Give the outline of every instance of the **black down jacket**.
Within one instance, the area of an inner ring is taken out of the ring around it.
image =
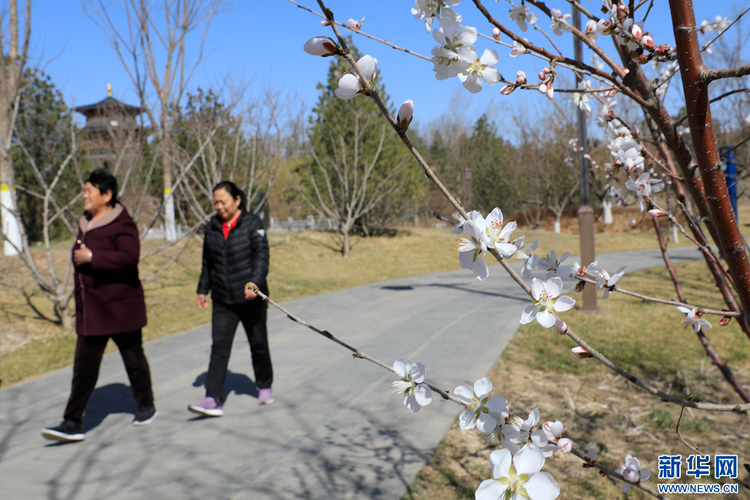
[[[218,217],[214,217],[208,222],[205,233],[203,249],[202,268],[197,290],[198,295],[211,293],[212,300],[227,304],[239,304],[248,303],[243,292],[246,282],[255,282],[263,293],[268,294],[266,278],[269,267],[269,248],[263,224],[260,218],[254,214],[242,210],[234,228],[229,233],[228,238],[225,242],[222,227],[222,223]]]

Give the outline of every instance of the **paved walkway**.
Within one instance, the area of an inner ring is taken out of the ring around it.
[[[186,405],[201,399],[210,346],[208,325],[146,344],[160,417],[143,429],[130,426],[135,408],[119,353],[107,355],[84,421],[86,442],[60,445],[41,438],[41,427],[58,423],[68,396],[72,368],[66,368],[0,391],[0,498],[5,500],[144,499],[400,499],[459,413],[457,405],[437,399],[418,414],[411,414],[388,388],[395,376],[367,362],[353,359],[348,351],[290,321],[274,308],[268,315],[275,372],[275,404],[265,407],[258,406],[247,343],[241,329],[236,339],[227,382],[228,397],[223,418],[203,419],[187,412]],[[400,279],[352,288],[290,302],[284,305],[300,317],[331,332],[366,353],[390,364],[399,356],[426,363],[428,380],[451,391],[457,384],[469,384],[488,373],[519,326],[520,313],[529,301],[498,266],[492,266],[490,279],[480,283],[464,270]],[[601,255],[599,261],[608,271],[627,263],[629,271],[662,265],[659,251]],[[696,248],[671,250],[674,261],[700,258]]]

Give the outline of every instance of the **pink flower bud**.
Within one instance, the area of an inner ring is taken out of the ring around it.
[[[543,71],[543,73],[547,74],[551,72],[551,69],[548,67],[544,67],[542,71]]]
[[[582,347],[578,346],[573,348],[572,347],[571,352],[577,357],[583,359],[592,357],[592,355],[585,349]]]
[[[653,39],[650,34],[644,34],[642,38],[642,42],[644,47],[649,50],[653,51],[655,47],[655,43]]]
[[[316,56],[320,56],[325,57],[333,55],[338,52],[339,49],[335,42],[329,37],[313,37],[306,42],[304,46],[304,51],[309,54]]]
[[[728,325],[731,320],[731,317],[722,317],[719,323],[721,325],[719,326],[724,326]]]
[[[547,85],[543,83],[541,84],[540,84],[538,88],[539,92],[545,94],[547,91]]]
[[[641,40],[643,35],[643,31],[639,24],[634,23],[630,28],[629,30],[631,34],[636,41],[640,41]]]
[[[570,453],[572,450],[572,442],[573,441],[568,438],[562,438],[558,440],[557,445],[558,450],[562,451],[564,453]]]
[[[651,54],[647,53],[643,53],[645,54],[640,54],[637,59],[637,62],[642,65],[647,64],[651,59]]]
[[[500,38],[500,32],[499,28],[495,27],[494,27],[492,31],[493,37],[494,39],[499,40]]]
[[[665,211],[664,210],[656,209],[652,209],[647,212],[654,217],[661,217],[667,215]]]
[[[319,23],[323,26],[329,26],[330,24],[328,20],[323,20]]]
[[[563,423],[560,421],[547,421],[542,426],[545,433],[554,438],[559,439],[562,435],[564,427]]]
[[[412,100],[406,100],[401,106],[398,112],[397,119],[397,124],[401,130],[406,131],[411,123],[413,117],[414,105]]]
[[[538,73],[538,77],[540,80],[544,80],[546,78],[546,74],[544,72],[540,72]]]
[[[596,462],[597,458],[597,453],[595,448],[591,447],[588,450],[586,457],[589,462],[594,463]]]
[[[553,99],[554,95],[554,90],[551,83],[548,86],[546,93],[547,98],[551,100]]]
[[[501,94],[504,95],[509,95],[515,90],[515,86],[513,85],[505,85],[500,91]]]
[[[629,223],[631,227],[636,227],[637,223],[638,222],[634,219],[631,219],[630,223]]]
[[[527,83],[527,77],[524,71],[518,71],[517,74],[517,79],[516,84],[518,85],[522,85]]]
[[[554,327],[555,331],[561,334],[565,334],[567,332],[568,328],[567,324],[563,321],[559,319],[557,319],[554,325]]]

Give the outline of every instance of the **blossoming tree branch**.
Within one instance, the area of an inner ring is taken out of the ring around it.
[[[354,60],[339,27],[361,34],[365,18],[338,24],[322,0],[317,0],[325,18],[320,24],[331,27],[336,38],[318,36],[306,42],[304,50],[311,55],[344,57],[352,70],[341,76],[335,95],[343,100],[371,97],[427,175],[456,210],[455,235],[460,264],[482,281],[490,276],[485,259],[490,253],[533,300],[520,317],[522,325],[535,321],[573,339],[580,346],[572,349],[573,356],[595,359],[655,397],[685,407],[713,411],[745,411],[750,409],[750,396],[703,335],[712,325],[703,315],[720,315],[722,327],[734,318],[750,339],[750,263],[729,198],[711,118],[708,85],[721,79],[750,75],[750,65],[714,70],[705,66],[701,55],[733,24],[723,17],[697,25],[690,1],[669,0],[677,45],[660,44],[645,28],[651,4],[603,0],[600,18],[573,0],[558,3],[578,9],[589,19],[582,30],[570,24],[571,15],[536,0],[509,2],[508,19],[523,33],[531,27],[542,33],[549,46],[535,45],[502,22],[479,0],[471,2],[487,21],[491,37],[464,23],[457,9],[461,0],[416,0],[412,11],[437,43],[430,57],[437,80],[458,78],[469,93],[476,93],[503,82],[499,93],[506,96],[518,91],[536,91],[552,101],[559,92],[572,93],[571,101],[586,114],[592,114],[591,97],[601,104],[596,123],[604,128],[611,160],[599,168],[613,186],[618,182],[635,196],[642,212],[648,212],[657,228],[660,216],[677,224],[675,214],[657,204],[654,196],[668,186],[673,191],[690,232],[689,238],[700,250],[728,309],[718,310],[687,303],[662,239],[659,243],[679,297],[679,302],[636,294],[618,286],[625,272],[624,265],[611,274],[596,263],[565,265],[568,254],[534,255],[538,242],[526,247],[523,237],[512,239],[516,222],[505,223],[500,207],[485,216],[476,211],[467,212],[443,184],[408,138],[407,131],[415,110],[412,100],[405,101],[394,118],[371,84],[377,76],[377,59],[370,55]],[[605,299],[615,292],[675,307],[685,315],[681,323],[698,334],[705,351],[745,403],[723,404],[690,401],[664,392],[616,365],[573,331],[560,315],[573,307],[576,301],[563,293],[567,281],[580,290],[588,284],[602,290]],[[510,415],[508,401],[492,392],[492,383],[484,377],[471,387],[457,386],[453,396],[427,383],[425,365],[399,357],[390,367],[345,345],[359,356],[393,371],[400,378],[391,385],[394,393],[404,394],[404,404],[414,413],[431,402],[433,390],[465,407],[458,419],[461,429],[478,429],[489,441],[498,440],[501,448],[489,454],[493,477],[479,484],[476,499],[527,498],[534,500],[555,499],[561,490],[553,477],[541,470],[547,457],[572,451],[586,463],[624,482],[623,492],[634,485],[657,497],[663,496],[640,483],[651,476],[630,454],[615,471],[597,465],[595,451],[577,452],[568,438],[563,437],[563,423],[547,421],[541,425],[538,408],[524,418]],[[479,39],[511,47],[510,58],[531,54],[548,62],[535,81],[520,70],[514,80],[506,80],[496,67],[500,55],[490,47],[480,52],[475,45]],[[686,107],[686,118],[672,119],[663,103],[671,78],[680,73]],[[616,94],[641,106],[651,134],[647,135],[616,112]],[[595,55],[590,64],[565,56],[554,39],[567,34],[584,42]],[[560,71],[571,71],[581,81],[577,89],[556,89],[555,80]],[[512,257],[524,262],[520,276],[506,263]],[[598,43],[599,37],[613,40],[613,55]],[[649,77],[644,65],[655,63],[659,77]],[[714,32],[716,36],[701,46],[699,36]],[[534,268],[547,272],[543,280],[530,275]],[[428,58],[384,41],[388,45],[424,59]],[[709,244],[711,240],[719,247],[717,256]],[[710,235],[704,234],[698,220],[704,223]],[[688,131],[678,127],[687,118]],[[551,24],[547,30],[541,20],[547,18]],[[612,196],[623,196],[613,187]],[[688,132],[695,155],[686,139]],[[500,39],[507,36],[513,45]]]

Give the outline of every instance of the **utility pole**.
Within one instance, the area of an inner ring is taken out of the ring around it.
[[[587,159],[586,118],[583,110],[578,106],[578,155],[580,170],[580,206],[578,211],[581,266],[585,266],[595,260],[595,251],[593,217],[593,209],[590,205],[588,160]],[[583,311],[598,311],[596,289],[592,284],[587,284],[583,291]],[[574,56],[576,61],[582,62],[582,43],[580,39],[574,36]],[[573,25],[579,32],[581,29],[581,14],[579,9],[573,4]],[[576,83],[580,89],[583,78],[582,73],[576,72]]]

